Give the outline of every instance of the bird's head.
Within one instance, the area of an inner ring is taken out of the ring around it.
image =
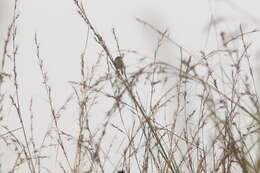
[[[124,58],[121,56],[117,56],[115,59],[115,61],[122,60]]]

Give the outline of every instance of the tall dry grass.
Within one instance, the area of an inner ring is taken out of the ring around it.
[[[19,17],[16,0],[13,17],[3,47],[0,90],[1,96],[1,145],[14,153],[15,161],[7,164],[12,165],[9,172],[71,172],[75,173],[92,172],[150,172],[195,172],[221,172],[225,173],[236,172],[259,172],[260,168],[259,146],[259,102],[255,78],[251,62],[250,49],[251,43],[247,43],[247,36],[259,31],[255,30],[245,31],[240,24],[238,33],[229,33],[221,32],[218,36],[222,43],[221,48],[207,52],[201,51],[197,56],[171,39],[167,31],[160,31],[151,24],[141,19],[136,19],[140,24],[158,34],[158,42],[152,56],[145,55],[135,50],[123,50],[120,45],[120,38],[114,29],[112,33],[118,50],[115,54],[109,49],[104,39],[96,29],[93,21],[91,21],[83,4],[77,0],[74,0],[76,10],[88,29],[88,36],[85,47],[79,59],[81,65],[79,81],[68,81],[73,94],[68,97],[60,107],[56,107],[53,96],[52,88],[41,52],[39,35],[35,34],[35,60],[38,64],[40,73],[42,77],[42,83],[49,109],[47,114],[52,120],[51,126],[43,136],[42,142],[36,141],[34,134],[39,130],[33,123],[38,111],[34,109],[33,98],[29,105],[30,123],[25,122],[25,114],[20,110],[26,106],[20,104],[20,95],[19,74],[17,70],[18,64],[16,60],[19,47],[16,42],[17,24]],[[178,63],[174,65],[160,61],[158,53],[165,41],[179,49]],[[113,60],[119,55],[139,57],[138,68],[132,67],[126,64],[126,74],[118,73]],[[65,112],[75,108],[77,109],[76,134],[70,134],[66,132],[66,126],[60,123]],[[87,62],[88,55],[87,50],[88,41],[91,37],[95,37],[95,41],[102,49],[96,59],[96,63],[90,66]],[[11,105],[14,109],[16,117],[20,125],[13,130],[2,121],[6,116],[2,110]],[[53,158],[54,154],[57,167],[54,171],[49,168],[45,161]],[[99,115],[95,110],[107,104],[110,108]],[[13,89],[11,93],[6,93],[3,87],[11,83]],[[93,116],[102,117],[102,121],[96,120]],[[100,68],[105,68],[106,72],[100,73]],[[93,124],[98,125],[98,129],[93,128]],[[6,66],[12,64],[11,68]]]

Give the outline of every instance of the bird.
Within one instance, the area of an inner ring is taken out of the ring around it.
[[[117,71],[118,72],[122,74],[120,75],[123,75],[125,71],[125,66],[123,61],[123,57],[121,56],[117,56],[114,61],[114,65]]]

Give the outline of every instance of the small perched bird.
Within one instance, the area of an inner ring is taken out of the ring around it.
[[[121,56],[119,56],[115,58],[114,63],[115,66],[117,71],[122,74],[120,75],[123,75],[125,72],[125,66],[123,61],[123,57]]]

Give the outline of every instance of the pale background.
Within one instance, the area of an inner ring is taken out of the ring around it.
[[[239,24],[243,25],[245,30],[260,29],[260,13],[259,9],[260,3],[258,0],[245,1],[246,0],[201,0],[197,1],[187,0],[166,0],[162,1],[146,0],[133,0],[129,1],[115,0],[104,1],[100,0],[90,0],[85,2],[87,13],[97,30],[101,34],[116,57],[116,47],[112,33],[112,28],[115,28],[119,39],[121,48],[141,51],[151,56],[155,48],[158,35],[146,28],[141,24],[136,22],[135,18],[140,18],[152,24],[162,30],[168,29],[171,37],[181,45],[195,54],[198,54],[200,50],[206,51],[219,46],[220,40],[216,37],[216,33],[220,33],[223,30],[230,31],[239,30]],[[37,33],[41,51],[41,55],[44,60],[50,80],[53,91],[54,104],[58,107],[62,105],[64,101],[72,92],[71,87],[67,81],[75,81],[79,79],[79,68],[80,62],[79,57],[84,47],[87,29],[85,24],[77,13],[73,0],[18,0],[18,12],[21,14],[17,24],[18,29],[16,42],[19,46],[17,59],[22,102],[24,115],[27,115],[31,97],[34,99],[34,108],[37,119],[35,122],[38,132],[39,141],[41,141],[42,135],[52,122],[51,116],[46,116],[49,112],[45,94],[40,84],[42,81],[36,58],[36,51],[34,43],[34,35]],[[13,6],[14,0],[0,0],[0,36],[1,54],[8,27],[12,19]],[[11,167],[14,160],[11,152],[5,152],[5,148],[0,147],[0,158],[1,168],[3,173]],[[72,123],[77,121],[73,115],[77,116],[77,107],[66,113],[67,117],[62,120],[66,131],[72,134],[76,132]],[[16,128],[19,121],[17,117],[13,115],[14,110],[11,108],[5,108],[5,114],[4,119],[0,124],[7,125],[10,129]],[[170,63],[176,62],[172,55],[179,55],[178,50],[166,45],[160,53],[161,60]],[[254,67],[256,71],[259,63],[259,57],[257,52],[260,38],[259,34],[254,34],[252,40],[254,43],[251,53],[254,62]],[[95,62],[97,54],[101,49],[94,41],[89,43],[88,52],[88,62]],[[216,27],[217,31],[210,30],[209,34],[207,28],[212,18],[225,18],[226,22]],[[125,63],[130,65],[135,63],[135,57],[132,55],[125,59]],[[50,169],[55,171],[54,164],[50,162]],[[96,114],[102,113],[105,108],[102,107]],[[6,92],[13,92],[6,87]],[[0,134],[4,132],[0,127]]]

